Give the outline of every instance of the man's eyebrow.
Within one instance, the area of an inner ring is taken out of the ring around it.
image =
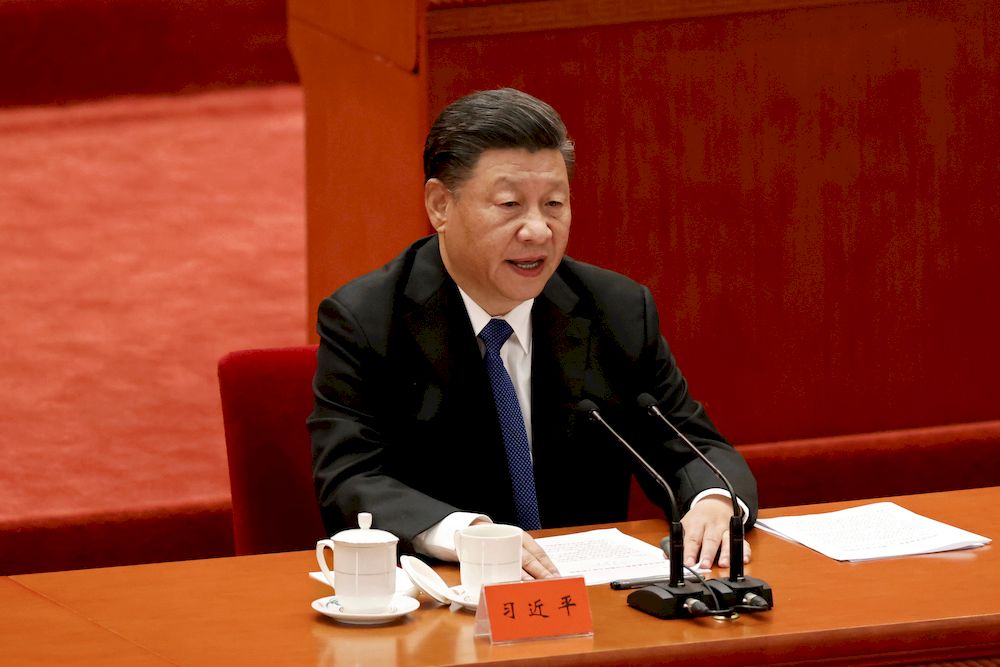
[[[516,187],[525,179],[520,179],[507,175],[503,175],[496,178],[496,180],[492,182],[492,187],[499,187],[503,186]],[[552,178],[546,179],[551,185],[553,189],[561,187],[564,185],[563,181],[557,176],[553,176]]]

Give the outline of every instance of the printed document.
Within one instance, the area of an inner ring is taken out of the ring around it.
[[[860,561],[979,547],[991,542],[990,538],[975,534],[912,512],[891,502],[880,502],[838,511],[817,514],[758,519],[756,526],[760,529],[798,543],[839,561]]]
[[[669,562],[661,549],[612,528],[594,530],[558,536],[537,538],[536,542],[543,548],[563,576],[583,576],[587,586],[606,583],[619,579],[653,576],[669,577]]]

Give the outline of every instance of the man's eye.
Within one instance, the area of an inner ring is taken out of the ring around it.
[[[507,201],[501,203],[501,206],[509,208],[513,208],[518,206],[518,202],[514,201]]]
[[[564,202],[557,200],[550,200],[552,201],[548,201],[546,205],[551,208],[558,208],[563,206]]]

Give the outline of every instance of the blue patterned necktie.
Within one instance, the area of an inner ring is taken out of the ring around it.
[[[521,409],[514,386],[500,356],[500,349],[513,332],[509,324],[503,319],[491,319],[479,335],[485,344],[485,365],[490,380],[510,471],[518,523],[524,530],[534,530],[541,527],[538,508],[534,476],[526,430]]]

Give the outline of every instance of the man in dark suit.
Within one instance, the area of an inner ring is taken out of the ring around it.
[[[573,146],[558,115],[548,104],[514,89],[479,92],[452,103],[436,120],[425,145],[425,206],[436,235],[417,241],[388,265],[342,287],[320,306],[318,328],[321,339],[315,383],[316,407],[310,418],[317,494],[328,531],[352,525],[358,512],[372,511],[377,526],[399,536],[403,548],[442,558],[454,558],[453,532],[482,520],[518,524],[528,529],[625,520],[632,466],[625,452],[576,407],[587,398],[670,480],[685,507],[685,557],[688,564],[728,564],[727,532],[732,503],[706,466],[672,440],[636,404],[637,395],[648,391],[671,420],[732,479],[750,524],[756,512],[756,485],[742,457],[725,441],[690,395],[660,330],[655,306],[649,290],[623,276],[564,257],[571,220],[569,181],[574,163]],[[530,537],[525,540],[524,569],[531,576],[550,576],[556,569]],[[658,490],[639,472],[644,488],[659,502]]]

